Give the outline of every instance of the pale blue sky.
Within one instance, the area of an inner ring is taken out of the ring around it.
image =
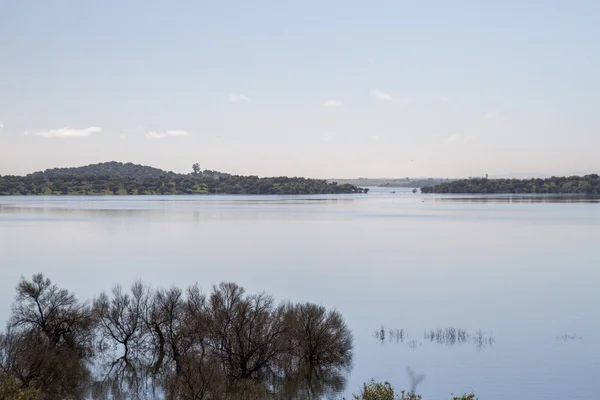
[[[50,1],[0,1],[0,174],[25,173],[56,166],[69,166],[109,160],[130,161],[185,172],[198,160],[202,167],[243,174],[330,177],[385,176],[558,175],[600,171],[600,1],[254,1]]]

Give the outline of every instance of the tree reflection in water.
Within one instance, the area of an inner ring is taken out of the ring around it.
[[[40,389],[42,400],[59,398],[130,399],[203,400],[236,399],[315,399],[343,391],[353,357],[353,337],[340,314],[315,304],[277,303],[265,293],[247,294],[243,288],[233,283],[221,283],[205,296],[196,284],[183,291],[178,288],[156,290],[137,282],[128,291],[117,285],[109,294],[103,293],[91,303],[79,302],[72,293],[58,288],[41,274],[20,282],[9,328],[0,338],[0,383],[9,378],[25,388]]]
[[[448,346],[472,344],[479,350],[491,346],[496,342],[492,335],[479,330],[471,334],[464,329],[451,327],[426,330],[423,336],[423,340],[419,341],[413,338],[409,339],[409,336],[404,329],[385,329],[383,326],[373,332],[373,337],[381,343],[407,343],[408,347],[413,350],[423,345],[423,343],[429,343],[442,344]]]

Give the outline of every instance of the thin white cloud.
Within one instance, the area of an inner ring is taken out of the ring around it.
[[[189,135],[189,132],[182,130],[167,130],[163,132],[154,132],[154,131],[146,133],[146,137],[152,139],[158,139],[170,137],[176,137],[185,136]]]
[[[371,89],[369,92],[370,95],[380,100],[389,101],[393,101],[393,97],[389,94],[384,92],[377,89]]]
[[[169,136],[165,133],[153,132],[148,132],[146,135],[147,138],[154,139],[156,139],[165,138]]]
[[[490,111],[490,112],[485,113],[483,117],[485,119],[492,119],[497,117],[498,116],[498,112],[494,111]]]
[[[443,96],[438,96],[437,99],[438,102],[444,104],[450,103],[453,100],[449,97],[445,96],[441,95]]]
[[[228,101],[233,103],[244,102],[248,102],[250,101],[249,97],[243,94],[240,94],[234,93],[229,96]]]
[[[341,101],[337,100],[330,99],[323,102],[323,106],[328,107],[339,107],[343,106],[343,103]]]
[[[123,141],[127,140],[127,136],[123,134],[124,135],[120,135],[120,139]]]
[[[446,139],[446,142],[449,143],[453,143],[457,141],[458,140],[458,136],[456,135],[452,135]]]
[[[2,131],[2,130],[4,126],[4,125],[0,120],[0,131]]]
[[[375,134],[371,136],[371,140],[373,141],[377,141],[379,140],[379,136]]]
[[[185,136],[189,135],[189,132],[182,130],[167,130],[166,133],[169,136]]]
[[[87,137],[94,133],[98,133],[102,131],[102,128],[98,127],[90,127],[81,129],[77,129],[65,127],[66,128],[43,130],[27,131],[23,134],[27,136],[32,135],[47,138],[56,138],[79,137]]]

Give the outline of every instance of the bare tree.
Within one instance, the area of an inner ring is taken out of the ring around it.
[[[166,361],[172,361],[175,366],[175,371],[179,374],[182,370],[182,359],[193,344],[193,337],[190,337],[187,327],[188,317],[186,313],[186,303],[181,289],[173,287],[168,290],[157,290],[152,298],[147,310],[144,314],[145,322],[153,339],[153,347],[155,361],[150,371],[157,374]]]
[[[283,306],[276,307],[272,298],[263,293],[254,295],[245,295],[245,290],[234,283],[222,283],[218,287],[214,287],[207,305],[207,314],[210,321],[208,332],[208,344],[222,362],[229,378],[235,380],[252,379],[256,380],[265,379],[269,374],[277,356],[289,350],[289,345],[286,341],[288,326],[285,322],[285,310]]]
[[[22,278],[17,287],[17,293],[8,329],[0,338],[0,367],[3,373],[16,379],[24,386],[39,389],[43,399],[61,398],[82,395],[90,377],[87,363],[92,357],[91,339],[94,322],[88,305],[77,300],[74,294],[59,288],[41,274],[37,274],[30,280]]]
[[[352,349],[353,338],[340,313],[336,311],[327,311],[324,307],[313,304],[308,303],[295,306],[290,310],[293,314],[293,338],[299,342],[295,352],[300,360],[300,364],[305,364],[311,369],[318,367],[335,367],[350,368],[353,356]]]
[[[89,305],[78,301],[74,294],[64,289],[60,289],[41,274],[37,274],[30,280],[22,278],[17,287],[16,303],[14,303],[10,323],[12,327],[29,331],[39,331],[46,337],[50,347],[65,346],[77,352],[82,356],[89,355],[91,332],[94,323]]]
[[[83,398],[89,394],[114,398],[142,398],[159,386],[168,400],[262,400],[276,395],[285,398],[315,398],[342,389],[345,382],[343,374],[352,364],[352,336],[339,313],[313,304],[276,304],[273,298],[263,293],[247,294],[243,288],[233,283],[220,283],[206,297],[195,284],[184,291],[175,287],[153,290],[137,281],[129,291],[115,285],[110,294],[102,293],[91,304],[79,302],[73,294],[53,284],[40,273],[29,280],[21,279],[8,329],[0,337],[0,376],[12,379],[18,385],[40,391],[42,399]],[[101,374],[100,379],[90,384],[90,367]]]
[[[118,285],[112,289],[112,298],[103,292],[93,303],[93,310],[98,322],[97,346],[100,353],[105,358],[105,379],[114,380],[123,383],[127,383],[131,390],[138,390],[142,383],[140,373],[145,373],[154,354],[148,351],[150,335],[144,322],[144,313],[147,308],[150,295],[149,289],[137,281],[131,288],[131,293],[126,292]]]
[[[220,363],[218,359],[206,356],[200,352],[192,351],[184,356],[180,361],[180,370],[175,374],[167,374],[165,381],[165,387],[168,400],[190,400],[219,399],[221,395],[227,391],[225,384],[225,377]]]

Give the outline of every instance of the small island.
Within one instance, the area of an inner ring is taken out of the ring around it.
[[[138,164],[115,162],[115,161],[70,168],[56,168],[21,176],[8,175],[0,177],[0,195],[160,195],[207,194],[272,195],[276,194],[295,195],[318,194],[345,194],[366,193],[370,190],[350,184],[340,184],[324,180],[295,177],[276,177],[260,178],[256,176],[240,176],[209,170],[202,171],[197,163],[193,165],[191,174],[176,173]]]
[[[543,179],[539,178],[523,179],[498,179],[476,178],[464,179],[441,183],[431,186],[426,186],[421,188],[421,193],[431,193],[442,194],[446,193],[465,194],[573,194],[600,195],[600,179],[598,174],[584,175],[586,176],[554,177]]]

